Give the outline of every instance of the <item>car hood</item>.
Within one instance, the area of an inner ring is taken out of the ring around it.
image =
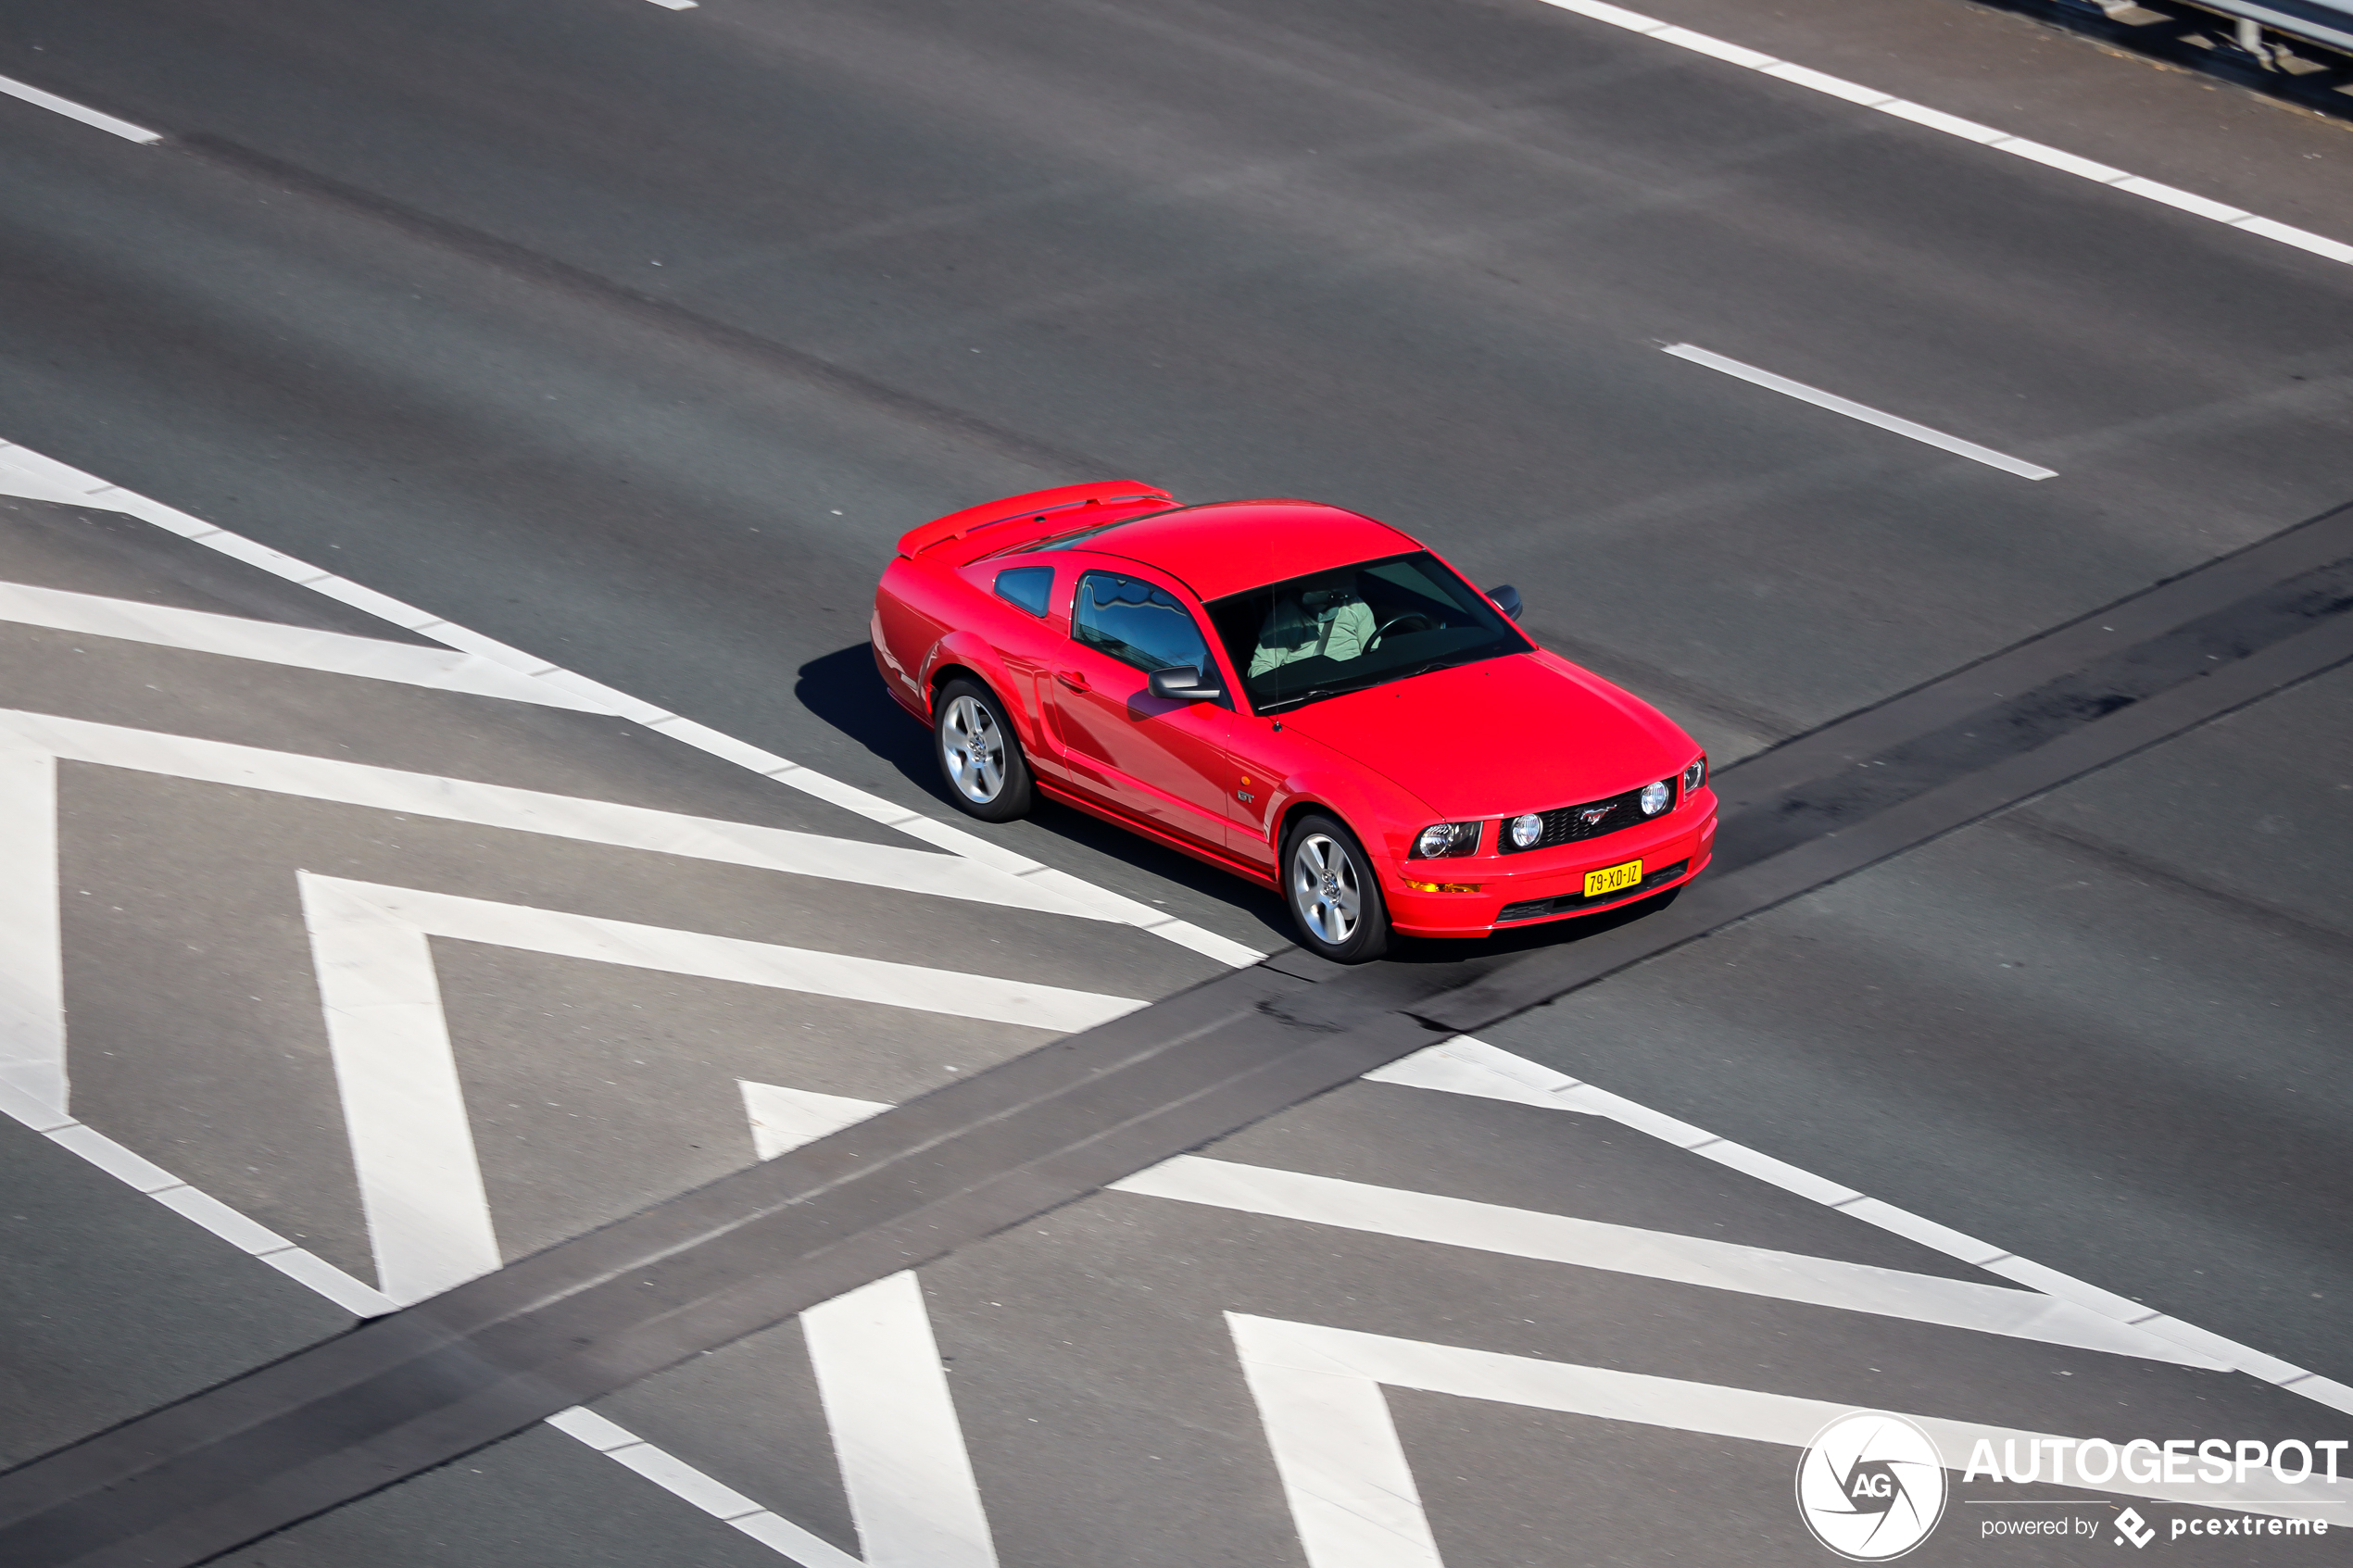
[[[1556,656],[1541,652],[1485,660],[1313,703],[1282,715],[1285,726],[1383,775],[1427,803],[1440,819],[1493,818],[1607,797],[1678,771],[1699,749],[1681,729],[1647,703]]]

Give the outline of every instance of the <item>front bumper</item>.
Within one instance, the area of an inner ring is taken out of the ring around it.
[[[1508,857],[1490,852],[1465,858],[1390,862],[1380,869],[1392,923],[1400,932],[1425,936],[1473,937],[1614,908],[1678,885],[1698,873],[1711,859],[1718,822],[1714,794],[1707,790],[1662,820],[1600,838]],[[1589,898],[1582,892],[1587,872],[1640,859],[1644,880],[1632,887]],[[1477,891],[1425,891],[1414,883],[1476,885]]]

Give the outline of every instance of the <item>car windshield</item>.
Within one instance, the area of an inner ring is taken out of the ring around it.
[[[1330,570],[1234,595],[1206,606],[1254,710],[1263,713],[1363,689],[1433,670],[1527,651],[1532,646],[1484,597],[1426,551]]]

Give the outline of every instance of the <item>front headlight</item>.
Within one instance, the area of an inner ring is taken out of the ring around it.
[[[1536,845],[1544,833],[1545,823],[1541,816],[1533,812],[1523,814],[1513,820],[1509,826],[1513,843],[1517,848],[1525,849]]]
[[[1701,788],[1706,783],[1708,760],[1705,754],[1702,754],[1687,767],[1681,775],[1682,794],[1688,796]]]
[[[1475,853],[1478,844],[1480,822],[1474,821],[1437,823],[1425,828],[1416,835],[1409,859],[1428,859],[1467,856]]]
[[[1644,816],[1655,816],[1668,806],[1673,793],[1669,782],[1662,780],[1644,786],[1639,797],[1639,807]]]

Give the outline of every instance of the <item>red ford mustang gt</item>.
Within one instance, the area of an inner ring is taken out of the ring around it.
[[[1382,953],[1391,931],[1462,938],[1606,908],[1686,882],[1708,862],[1718,822],[1705,754],[1680,728],[1644,702],[1532,643],[1516,627],[1519,596],[1508,587],[1483,595],[1411,536],[1333,506],[1283,499],[1179,506],[1167,492],[1127,481],[1041,491],[971,508],[910,531],[879,584],[870,634],[879,671],[896,700],[935,730],[936,752],[955,804],[983,821],[1011,820],[1043,793],[1281,892],[1309,950],[1348,963]]]

